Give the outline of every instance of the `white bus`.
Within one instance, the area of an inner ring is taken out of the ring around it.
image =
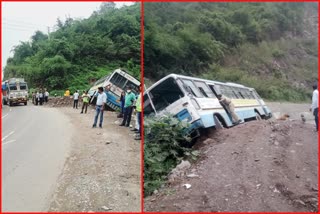
[[[95,82],[93,87],[89,89],[89,95],[92,96],[97,93],[98,88],[101,87],[105,88],[107,86],[111,84],[111,86],[110,91],[106,92],[107,94],[107,106],[112,109],[115,110],[120,110],[121,106],[119,99],[121,95],[121,93],[125,90],[127,86],[131,86],[132,88],[133,94],[134,92],[137,96],[139,94],[139,90],[140,82],[124,70],[119,68],[119,69],[114,70],[111,74],[104,77]],[[95,100],[95,99],[91,100],[94,104]]]
[[[246,121],[253,119],[269,118],[272,116],[271,112],[257,93],[254,88],[250,88],[239,84],[231,83],[225,83],[203,79],[174,74],[170,74],[157,82],[145,91],[144,96],[144,116],[153,115],[160,116],[167,113],[173,115],[182,121],[186,121],[191,124],[190,133],[197,135],[199,128],[220,127],[229,127],[233,126],[231,116],[221,105],[216,96],[220,93],[231,99],[235,106],[235,112],[241,120]]]

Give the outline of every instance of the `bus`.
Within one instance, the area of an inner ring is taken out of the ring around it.
[[[138,95],[139,91],[140,81],[139,81],[129,74],[123,69],[118,69],[114,70],[110,75],[107,75],[95,82],[93,87],[89,89],[89,94],[92,98],[90,103],[95,103],[97,98],[93,95],[96,95],[99,87],[103,87],[104,88],[109,85],[111,86],[109,91],[105,91],[106,94],[107,92],[107,102],[106,104],[109,109],[117,111],[121,109],[121,105],[119,100],[122,92],[125,91],[127,86],[131,86],[132,88],[132,92]]]
[[[28,86],[26,81],[22,78],[12,78],[4,82],[2,82],[2,88],[3,92],[2,93],[3,97],[4,101],[3,99],[4,104],[9,104],[9,106],[13,106],[11,105],[16,104],[24,103],[24,105],[27,105],[28,97]]]
[[[172,115],[182,121],[185,121],[191,124],[188,131],[191,136],[195,137],[199,136],[199,129],[212,127],[221,128],[226,128],[234,126],[232,122],[231,116],[227,110],[219,102],[216,95],[221,94],[231,99],[235,107],[235,112],[242,121],[248,121],[254,119],[267,119],[273,116],[271,112],[254,88],[247,87],[243,85],[228,82],[226,83],[174,74],[171,74],[158,81],[144,92],[144,116],[152,115],[159,116],[166,114]]]

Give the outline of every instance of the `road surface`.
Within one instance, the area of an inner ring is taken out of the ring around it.
[[[52,108],[46,108],[43,106],[34,106],[29,104],[28,106],[14,106],[12,107],[4,106],[2,113],[2,198],[2,211],[8,212],[11,211],[47,211],[49,206],[51,195],[55,188],[58,177],[61,172],[70,147],[72,132],[72,126],[67,117],[56,109]]]

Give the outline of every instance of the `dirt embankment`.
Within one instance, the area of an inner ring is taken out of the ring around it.
[[[145,199],[145,211],[196,211],[217,212],[222,211],[245,212],[260,212],[267,211],[271,212],[284,211],[305,212],[318,210],[318,133],[314,131],[314,124],[308,124],[312,121],[310,117],[305,124],[300,120],[282,120],[254,121],[243,124],[230,129],[217,130],[210,130],[198,140],[196,147],[201,153],[201,158],[192,164],[189,168],[185,170],[182,176],[177,177],[153,195]],[[187,189],[184,185],[189,183],[191,187]]]
[[[80,110],[70,108],[59,108],[68,117],[70,117],[75,128],[71,151],[57,185],[49,211],[56,211],[101,212],[119,212],[123,211],[132,212],[137,212],[141,210],[141,202],[140,165],[141,161],[140,154],[141,146],[140,141],[135,141],[133,133],[127,128],[117,126],[120,120],[116,118],[115,112],[104,111],[104,117],[103,128],[91,128],[93,121],[95,111],[91,108],[88,109],[88,114],[80,114]]]

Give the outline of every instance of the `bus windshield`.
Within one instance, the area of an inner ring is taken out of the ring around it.
[[[27,90],[27,84],[25,83],[20,83],[20,90]]]
[[[17,90],[17,88],[16,84],[9,84],[9,89],[12,90]]]
[[[149,94],[156,111],[160,111],[164,109],[171,104],[183,97],[185,97],[183,93],[176,82],[174,78],[168,78],[162,82],[150,91]]]

